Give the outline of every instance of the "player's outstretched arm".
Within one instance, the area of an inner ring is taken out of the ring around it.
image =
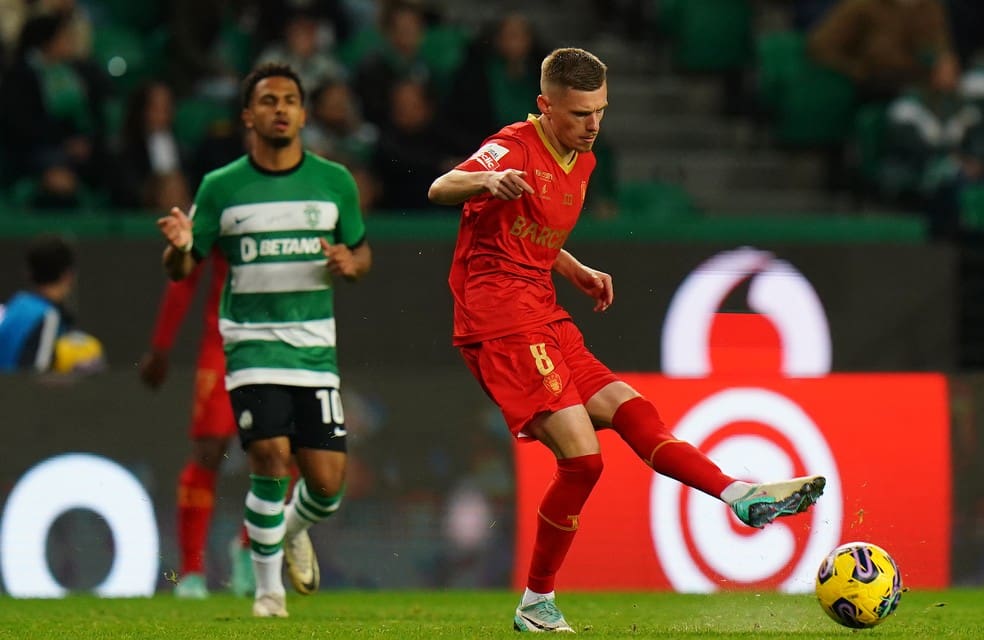
[[[515,169],[507,169],[500,171],[465,171],[458,169],[453,169],[436,179],[429,188],[428,197],[431,202],[442,205],[454,205],[459,204],[472,197],[487,192],[498,199],[509,200],[519,199],[524,193],[534,193],[533,189],[524,179],[526,172]]]
[[[174,280],[181,280],[192,272],[196,264],[191,252],[193,240],[191,219],[178,207],[173,207],[167,216],[162,217],[157,220],[157,225],[165,239],[169,242],[169,246],[165,248],[163,256],[163,264],[168,277]]]
[[[594,311],[598,312],[605,311],[614,302],[614,294],[613,281],[610,274],[588,267],[579,262],[571,253],[565,250],[561,250],[554,264],[554,269],[584,293],[596,301]]]

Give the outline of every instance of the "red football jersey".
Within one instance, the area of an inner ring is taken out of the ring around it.
[[[475,154],[455,168],[467,171],[518,169],[526,172],[525,180],[535,189],[535,194],[525,194],[517,200],[500,200],[486,193],[469,199],[464,205],[449,281],[454,301],[453,344],[463,345],[523,331],[570,316],[557,302],[551,271],[557,256],[577,221],[583,205],[590,176],[596,163],[593,153],[575,153],[569,164],[564,162],[547,141],[538,119],[531,115],[527,121],[509,125],[487,139]]]
[[[167,352],[172,348],[175,338],[192,301],[199,282],[205,269],[205,261],[201,261],[190,275],[183,280],[168,283],[161,302],[151,341],[152,346],[157,350]],[[207,262],[211,263],[212,273],[204,309],[202,339],[200,354],[222,353],[222,339],[218,329],[218,309],[228,268],[226,260],[216,250],[209,255]],[[215,366],[224,370],[224,358]]]

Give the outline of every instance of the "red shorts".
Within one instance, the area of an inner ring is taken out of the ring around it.
[[[460,347],[461,352],[469,368],[489,396],[499,407],[511,432],[517,437],[528,437],[522,431],[535,416],[544,413],[551,413],[574,405],[583,404],[604,387],[618,380],[617,376],[597,359],[584,345],[583,336],[571,320],[561,320],[537,329]]]
[[[237,435],[237,429],[228,392],[225,386],[225,357],[220,344],[218,349],[206,347],[203,348],[198,360],[194,386],[193,409],[190,436],[194,439],[209,437],[231,437]]]

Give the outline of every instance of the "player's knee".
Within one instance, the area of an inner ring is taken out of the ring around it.
[[[596,483],[602,474],[604,467],[604,463],[601,454],[595,454],[583,457],[587,459],[585,467],[585,473],[592,481],[592,483]]]
[[[321,474],[317,477],[313,478],[305,478],[305,483],[307,490],[312,497],[318,500],[336,500],[340,501],[344,493],[344,478]]]
[[[665,432],[668,436],[672,435],[666,426],[654,404],[645,397],[638,396],[622,403],[613,415],[612,422],[614,428],[617,432],[623,429],[629,429],[639,426],[644,426],[649,430],[659,432]]]
[[[602,473],[604,466],[603,459],[600,453],[562,459],[558,461],[558,473],[565,475],[579,484],[588,487],[592,487],[596,484]]]
[[[277,439],[264,439],[254,441],[250,444],[247,452],[251,473],[273,477],[283,477],[290,475],[290,454],[289,449],[282,446]]]

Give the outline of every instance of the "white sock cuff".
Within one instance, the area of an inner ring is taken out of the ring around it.
[[[524,592],[521,602],[521,606],[526,606],[544,598],[551,600],[555,599],[555,590],[548,593],[539,593],[532,591],[528,588]]]
[[[756,485],[746,482],[736,480],[727,486],[722,492],[720,496],[721,500],[730,505],[731,504],[748,494]]]

